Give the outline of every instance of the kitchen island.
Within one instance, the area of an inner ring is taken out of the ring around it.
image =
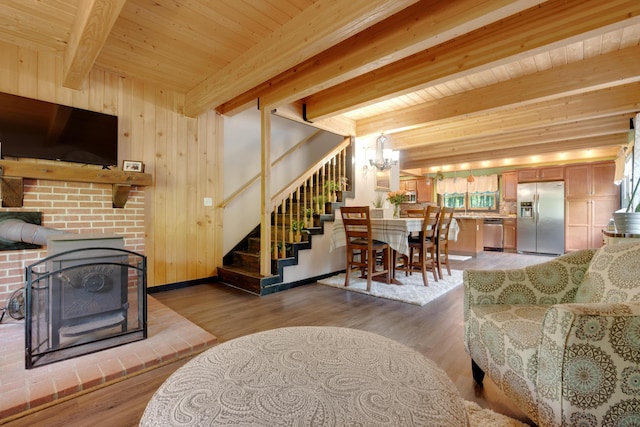
[[[488,218],[495,219],[500,219],[504,221],[504,228],[502,246],[501,250],[516,251],[515,239],[516,231],[516,220],[515,216],[499,214],[500,213],[456,213],[454,216],[458,222],[459,228],[458,238],[456,242],[451,241],[449,244],[449,251],[453,254],[471,256],[475,256],[484,251],[485,244],[484,227],[484,220]]]
[[[485,218],[499,218],[509,222],[510,227],[508,240],[502,243],[509,245],[508,250],[515,251],[515,247],[516,219],[514,215],[507,215],[496,212],[471,212],[455,211],[454,217],[458,225],[459,230],[455,241],[449,240],[449,253],[451,254],[476,257],[475,256],[484,251],[484,239],[483,226]],[[401,203],[400,216],[406,216],[407,209],[423,209],[430,205],[436,205],[433,203]]]
[[[480,217],[459,216],[454,213],[454,217],[458,223],[459,229],[457,240],[449,242],[449,253],[451,254],[471,256],[476,256],[483,251],[483,223],[484,219]]]

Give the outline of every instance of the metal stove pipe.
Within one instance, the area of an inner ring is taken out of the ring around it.
[[[68,234],[70,233],[66,231],[44,227],[36,224],[28,223],[20,219],[14,218],[10,218],[5,220],[0,221],[0,239],[12,242],[21,242],[39,245],[46,245],[48,237],[53,235]]]

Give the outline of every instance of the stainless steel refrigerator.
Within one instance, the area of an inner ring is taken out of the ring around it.
[[[549,182],[527,183],[518,184],[517,201],[517,252],[524,252],[550,254],[564,254],[564,181]]]

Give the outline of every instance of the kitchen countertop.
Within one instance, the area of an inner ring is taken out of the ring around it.
[[[461,219],[473,219],[496,218],[507,219],[512,218],[516,219],[516,214],[504,214],[500,212],[484,212],[472,211],[468,212],[460,211],[456,211],[454,214],[454,218]],[[419,209],[424,207],[428,204],[412,203],[402,203],[401,206],[400,216],[402,217],[406,216],[406,209]]]
[[[516,219],[516,215],[505,215],[495,214],[491,215],[481,214],[459,214],[455,213],[453,218],[460,220],[474,220],[490,218],[509,219]],[[406,215],[401,214],[400,217],[402,218],[406,218]]]
[[[457,213],[457,211],[454,215],[455,218],[462,219],[475,219],[496,218],[507,219],[512,218],[516,219],[516,215],[508,215],[497,213]]]

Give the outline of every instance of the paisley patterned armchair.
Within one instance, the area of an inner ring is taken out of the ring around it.
[[[583,250],[567,254],[546,262],[520,269],[492,270],[465,270],[464,275],[464,295],[465,347],[471,358],[474,380],[481,385],[485,374],[532,420],[540,426],[607,426],[640,425],[640,242],[606,246],[597,250]]]

